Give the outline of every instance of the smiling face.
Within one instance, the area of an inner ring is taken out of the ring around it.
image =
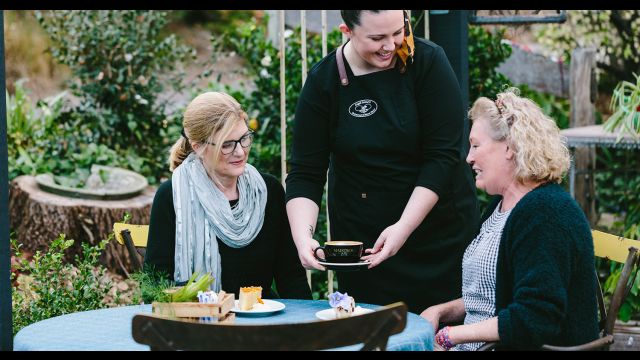
[[[480,118],[474,121],[469,137],[470,145],[470,150],[466,160],[472,167],[476,175],[476,187],[482,189],[491,195],[503,195],[504,191],[510,183],[512,183],[515,177],[515,164],[513,160],[513,153],[508,146],[507,141],[503,140],[499,141],[493,140],[490,135],[488,121],[482,118]]]
[[[219,142],[222,143],[220,152],[216,155],[215,150],[216,146],[211,144],[195,144],[194,148],[197,152],[201,145],[204,147],[200,155],[203,160],[204,165],[208,172],[214,171],[215,175],[223,184],[227,184],[236,181],[239,176],[243,174],[248,158],[250,150],[250,145],[246,148],[235,142],[246,136],[250,133],[245,121],[237,121],[236,125],[234,126],[229,135],[221,140],[217,134],[213,137],[216,144]],[[223,152],[231,151],[231,147],[233,150],[228,154],[224,154]]]
[[[239,140],[245,136],[249,136],[249,130],[244,121],[239,121],[228,136],[224,139],[218,140],[223,142],[222,150],[218,155],[218,160],[214,170],[217,176],[223,179],[227,178],[232,179],[237,179],[244,171],[248,158],[250,147],[245,148],[239,143],[235,143],[232,145],[224,142]],[[232,152],[226,155],[222,153],[222,152],[226,152],[224,147],[235,146]]]
[[[375,13],[368,11],[363,11],[360,18],[360,24],[351,29],[343,23],[340,28],[350,39],[353,49],[365,63],[372,67],[382,69],[390,67],[394,58],[396,51],[401,45],[404,38],[404,16],[402,10],[388,10]]]

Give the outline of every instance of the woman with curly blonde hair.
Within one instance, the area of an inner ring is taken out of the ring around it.
[[[593,242],[589,224],[578,205],[559,184],[569,166],[570,156],[556,123],[544,114],[536,103],[519,95],[516,88],[498,94],[495,101],[483,97],[476,100],[468,114],[473,123],[470,135],[470,151],[466,159],[476,173],[476,186],[495,196],[484,215],[479,233],[465,251],[462,268],[462,298],[427,308],[421,314],[437,329],[439,324],[464,321],[464,325],[443,327],[435,336],[437,345],[445,350],[475,350],[485,342],[499,341],[500,347],[508,349],[539,349],[542,344],[570,346],[588,342],[598,338],[597,306],[595,301],[596,285]]]

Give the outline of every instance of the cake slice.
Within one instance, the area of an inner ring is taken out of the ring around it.
[[[337,306],[334,308],[335,314],[338,319],[352,316],[355,310],[355,303],[354,298],[349,296],[342,304]]]
[[[239,297],[239,306],[240,310],[247,311],[253,309],[254,305],[257,303],[265,304],[264,303],[261,298],[262,294],[262,287],[256,286],[250,287],[241,287]]]
[[[348,317],[352,316],[355,310],[355,301],[353,297],[349,296],[346,292],[342,294],[338,292],[335,292],[329,295],[329,302],[332,308],[334,308],[335,317],[339,319]]]

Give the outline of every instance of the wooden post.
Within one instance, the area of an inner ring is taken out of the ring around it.
[[[594,98],[592,94],[592,74],[595,68],[595,49],[589,48],[577,48],[573,50],[570,69],[570,104],[571,108],[570,127],[578,127],[595,125],[595,113]],[[573,161],[576,170],[575,175],[575,199],[580,205],[592,226],[597,222],[597,215],[595,205],[595,192],[594,173],[596,160],[594,147],[584,147],[575,149]]]
[[[278,10],[279,18],[279,44],[280,52],[279,50],[280,64],[280,102],[281,124],[280,130],[281,140],[281,183],[286,190],[286,176],[287,174],[286,161],[286,95],[285,78],[286,44],[284,32],[285,32],[285,10]]]

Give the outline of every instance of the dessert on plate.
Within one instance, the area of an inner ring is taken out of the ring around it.
[[[241,287],[239,295],[239,302],[238,306],[241,310],[245,311],[252,310],[256,304],[261,303],[259,304],[264,304],[261,298],[262,294],[262,287],[258,286],[253,286],[249,287]]]
[[[334,310],[336,318],[344,318],[352,316],[354,312],[356,307],[354,298],[350,296],[346,292],[343,294],[339,292],[335,292],[329,295],[329,302],[331,306]]]

